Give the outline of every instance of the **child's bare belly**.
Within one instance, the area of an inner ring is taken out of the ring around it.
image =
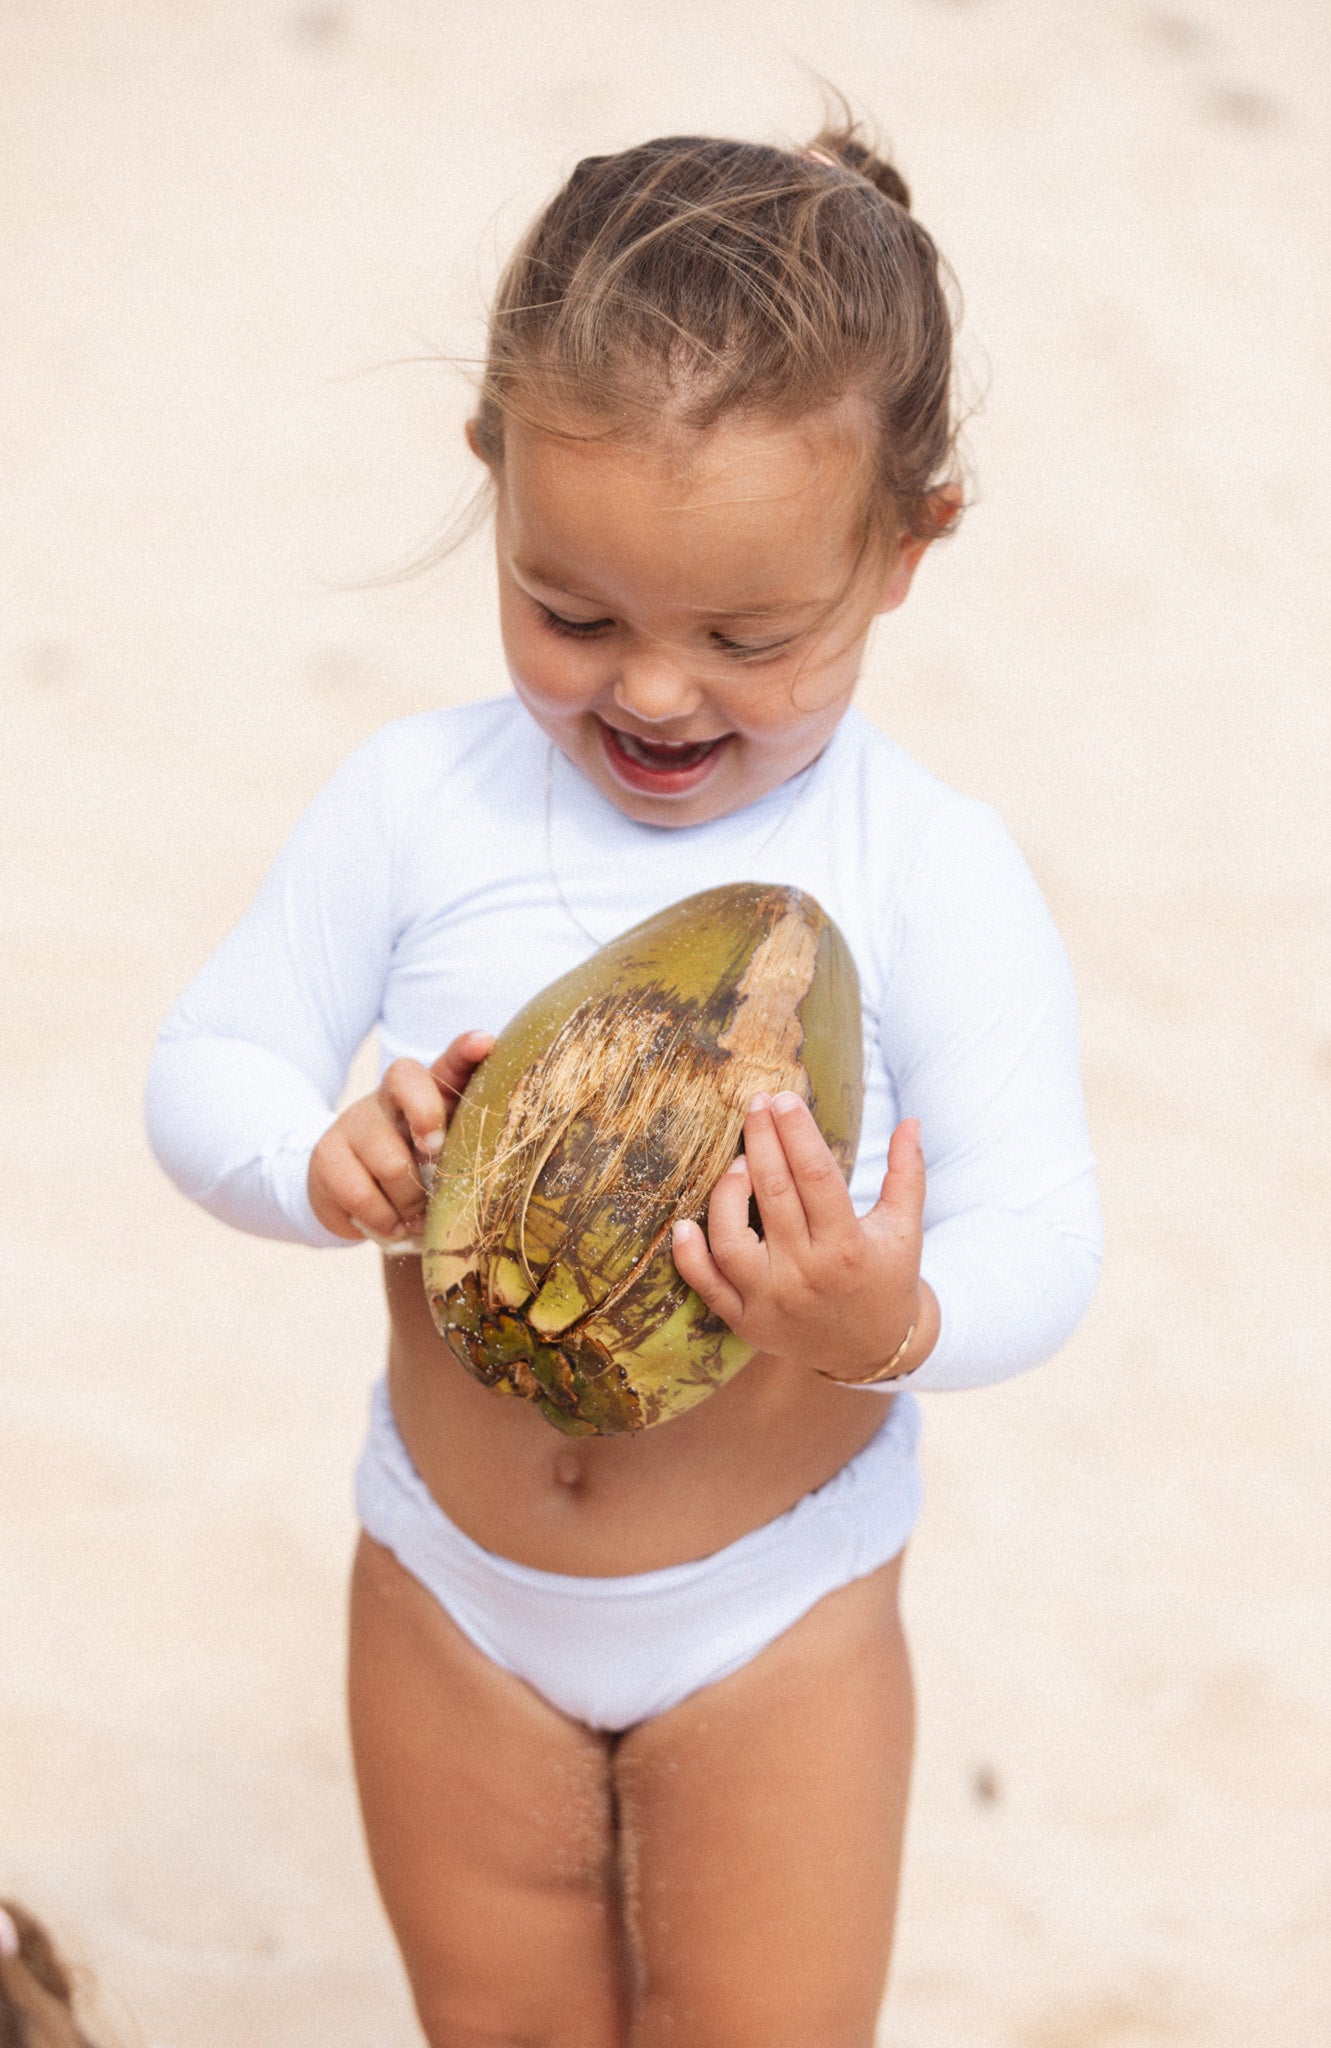
[[[389,1380],[396,1423],[418,1472],[449,1518],[482,1547],[539,1570],[593,1576],[639,1573],[706,1556],[782,1513],[830,1478],[871,1439],[887,1413],[884,1395],[844,1391],[790,1361],[758,1355],[733,1381],[686,1414],[641,1434],[596,1439],[563,1437],[523,1401],[496,1396],[469,1376],[439,1337],[428,1313],[418,1259],[385,1260],[385,1283],[390,1315]]]

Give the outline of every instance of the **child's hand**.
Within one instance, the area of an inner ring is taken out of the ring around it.
[[[745,1149],[715,1188],[709,1204],[707,1237],[693,1221],[676,1225],[673,1250],[678,1272],[729,1326],[756,1349],[808,1363],[837,1378],[862,1379],[891,1357],[913,1324],[917,1328],[901,1370],[917,1365],[934,1342],[932,1295],[919,1283],[925,1175],[917,1122],[900,1123],[893,1135],[880,1200],[863,1219],[856,1217],[845,1181],[807,1106],[793,1093],[754,1096],[744,1125]],[[763,1227],[762,1237],[749,1227],[749,1195],[755,1195]]]
[[[493,1047],[494,1039],[474,1030],[457,1038],[428,1070],[414,1059],[398,1059],[388,1068],[377,1091],[351,1104],[317,1143],[311,1157],[308,1180],[309,1200],[318,1221],[338,1236],[355,1239],[367,1234],[399,1242],[418,1233],[424,1218],[427,1189],[422,1167],[433,1167],[457,1101],[472,1074]]]

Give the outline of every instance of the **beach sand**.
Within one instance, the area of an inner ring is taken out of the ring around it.
[[[0,1888],[29,1901],[98,1977],[108,2034],[146,2048],[406,2048],[418,2038],[360,1845],[340,1699],[351,1469],[383,1329],[374,1254],[324,1255],[243,1239],[191,1209],[154,1169],[140,1130],[139,1089],[160,1015],[245,903],[300,807],[340,758],[388,716],[503,688],[485,541],[423,581],[375,584],[440,527],[473,484],[461,438],[470,358],[500,254],[576,157],[670,130],[806,139],[822,73],[880,119],[965,290],[974,507],[872,647],[863,705],[942,776],[998,805],[1031,859],[1068,940],[1082,992],[1087,1080],[1108,1216],[1107,1272],[1090,1318],[1061,1360],[998,1390],[926,1404],[928,1503],[907,1576],[923,1723],[897,1959],[881,2042],[904,2048],[1324,2048],[1331,1967],[1331,1543],[1326,1515],[1331,1332],[1331,720],[1315,598],[1327,555],[1326,269],[1331,18],[1316,2],[899,0],[844,7],[357,0],[327,5],[13,0],[0,17],[0,363],[3,927],[0,1453]]]

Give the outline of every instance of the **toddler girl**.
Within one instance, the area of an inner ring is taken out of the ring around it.
[[[925,548],[952,523],[949,318],[936,253],[897,174],[844,128],[804,151],[677,137],[582,162],[527,235],[501,283],[471,445],[493,482],[502,633],[514,693],[390,724],[345,764],[303,817],[253,905],[170,1015],[151,1072],[148,1121],[159,1158],[185,1191],[238,1227],[333,1248],[372,1233],[406,1251],[384,1263],[392,1336],[357,1482],[363,1533],[352,1578],[350,1701],[355,1760],[370,1852],[431,2048],[869,2048],[886,1976],[912,1740],[912,1691],[896,1601],[902,1552],[919,1505],[916,1392],[981,1385],[1047,1358],[1076,1327],[1098,1269],[1098,1224],[1065,955],[1026,867],[992,811],[945,788],[851,708],[870,623],[903,602]],[[434,1331],[412,1247],[452,1104],[498,1031],[535,992],[623,930],[686,895],[740,879],[800,886],[837,920],[856,958],[864,1001],[865,1127],[849,1191],[802,1100],[753,1098],[740,1160],[674,1242],[678,1270],[757,1353],[738,1377],[682,1416],[640,1435],[570,1440],[468,1376]],[[353,1052],[374,1027],[385,1065],[377,1093],[334,1112]]]

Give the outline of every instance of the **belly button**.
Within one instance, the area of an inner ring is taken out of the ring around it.
[[[585,1474],[582,1461],[574,1451],[559,1451],[554,1458],[554,1477],[558,1484],[572,1490],[580,1488],[584,1481]]]

